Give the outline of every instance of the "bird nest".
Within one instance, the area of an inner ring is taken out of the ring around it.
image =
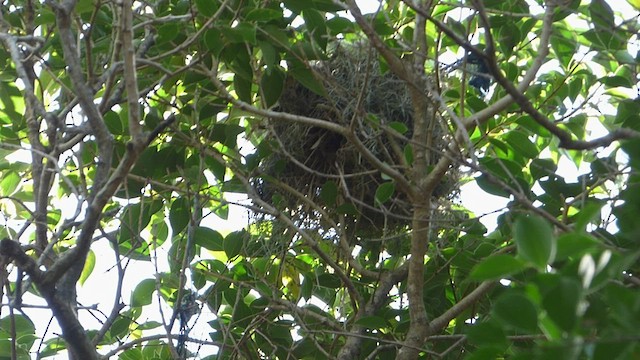
[[[265,119],[267,132],[264,144],[272,154],[262,161],[260,168],[262,175],[256,186],[260,195],[288,212],[301,226],[321,228],[322,213],[331,215],[335,223],[344,223],[354,229],[357,236],[381,236],[400,229],[406,229],[411,220],[411,207],[405,195],[396,191],[383,202],[376,200],[376,194],[381,184],[388,182],[363,154],[354,143],[339,134],[323,128],[277,119]],[[386,164],[404,164],[411,155],[410,139],[413,126],[413,107],[406,82],[382,68],[375,51],[366,43],[347,44],[341,43],[336,46],[329,59],[308,65],[324,89],[324,95],[313,91],[292,77],[287,77],[276,110],[286,113],[325,120],[349,127],[368,151]],[[430,162],[435,163],[445,147],[447,130],[437,121],[434,113],[429,138],[425,142],[430,149]],[[439,186],[435,193],[441,198],[450,198],[456,189],[454,180]]]

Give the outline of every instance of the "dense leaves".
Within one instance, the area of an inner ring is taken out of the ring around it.
[[[640,135],[638,2],[606,0],[395,1],[183,1],[113,2],[16,0],[0,2],[0,205],[3,220],[0,266],[3,305],[0,320],[0,357],[20,359],[55,357],[141,359],[418,359],[570,359],[639,358],[637,322],[640,317],[640,221]]]

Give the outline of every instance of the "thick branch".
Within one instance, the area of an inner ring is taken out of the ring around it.
[[[100,112],[94,102],[93,90],[87,83],[82,70],[82,66],[78,55],[78,51],[75,45],[76,41],[75,37],[71,28],[71,14],[76,3],[76,0],[68,0],[61,4],[57,5],[52,5],[56,15],[56,20],[60,36],[60,42],[63,49],[64,57],[68,72],[81,108],[87,118],[89,124],[98,144],[100,162],[98,164],[94,184],[95,190],[93,194],[102,187],[108,176],[110,170],[113,144],[113,137],[107,128]]]
[[[18,242],[6,238],[0,241],[0,255],[5,256],[14,261],[19,268],[30,276],[33,281],[37,283],[42,280],[44,273],[39,269],[35,260],[30,257],[23,251]]]
[[[142,126],[140,125],[139,94],[137,83],[136,58],[136,53],[133,44],[133,34],[132,25],[133,21],[132,0],[124,0],[122,6],[122,28],[121,32],[123,49],[124,65],[124,80],[127,92],[127,98],[129,118],[128,118],[130,134],[133,138],[138,138],[142,133]]]
[[[6,256],[15,262],[18,267],[23,271],[27,273],[47,302],[62,329],[64,336],[76,358],[81,359],[93,360],[98,358],[98,354],[88,338],[84,329],[80,323],[71,304],[66,301],[59,296],[56,291],[55,284],[48,283],[46,280],[46,274],[39,269],[35,260],[25,254],[18,242],[7,239],[0,240],[0,255]]]

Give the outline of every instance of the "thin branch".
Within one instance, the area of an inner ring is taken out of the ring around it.
[[[125,350],[130,349],[138,345],[146,343],[152,341],[156,340],[171,339],[165,334],[158,334],[154,335],[142,337],[123,344],[119,346],[105,354],[101,356],[101,359],[107,360],[111,358],[121,352]],[[206,345],[223,346],[224,344],[219,342],[213,341],[208,341],[187,337],[185,340],[189,342],[197,343]],[[179,335],[173,335],[170,337],[176,337]]]
[[[494,287],[496,283],[488,281],[480,284],[479,286],[444,313],[431,321],[428,327],[428,335],[439,333],[441,331],[448,325],[450,321],[454,319],[471,306]]]
[[[102,231],[103,235],[112,243],[116,262],[117,276],[116,292],[114,296],[114,303],[111,312],[101,327],[95,335],[92,340],[93,345],[96,346],[104,337],[120,314],[120,311],[126,306],[122,302],[122,289],[124,277],[124,272],[120,258],[120,253],[117,241],[115,237]]]

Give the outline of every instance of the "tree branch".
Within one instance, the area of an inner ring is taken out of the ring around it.
[[[142,135],[142,127],[140,123],[140,114],[139,95],[137,82],[136,55],[135,49],[133,45],[133,13],[132,9],[133,5],[133,0],[124,0],[122,3],[122,14],[121,18],[122,22],[122,28],[121,32],[122,42],[122,52],[124,59],[124,80],[127,93],[128,114],[129,114],[128,120],[130,135],[135,139]]]
[[[444,329],[450,322],[476,302],[484,295],[494,287],[496,283],[488,281],[482,283],[475,289],[465,297],[451,307],[451,308],[441,315],[431,320],[427,331],[428,335],[436,334]]]
[[[75,94],[92,130],[92,133],[96,138],[98,145],[100,162],[98,164],[94,184],[93,197],[109,177],[108,174],[110,170],[113,144],[113,137],[107,128],[100,112],[94,102],[93,90],[87,83],[82,71],[82,67],[75,44],[76,40],[71,29],[71,14],[76,4],[76,0],[67,0],[60,4],[53,5],[54,3],[50,1],[46,2],[54,9],[57,25],[60,35],[60,42],[62,46],[65,60],[70,78],[75,90]]]

